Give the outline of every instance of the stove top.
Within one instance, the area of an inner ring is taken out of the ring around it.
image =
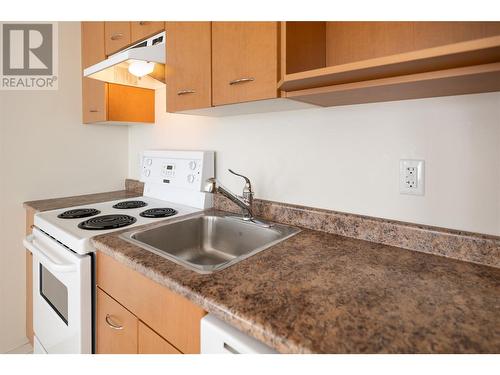
[[[152,223],[162,220],[173,220],[186,215],[196,213],[213,206],[213,195],[204,191],[204,181],[214,176],[214,152],[210,151],[147,150],[142,153],[140,172],[140,179],[144,184],[144,195],[127,199],[122,199],[106,202],[36,213],[34,220],[34,226],[47,234],[78,254],[87,254],[95,251],[91,241],[92,237],[99,235]]]
[[[118,200],[94,204],[90,207],[77,207],[41,212],[35,215],[34,225],[72,250],[80,254],[85,254],[95,251],[90,241],[91,238],[97,235],[119,230],[125,227],[133,227],[171,218],[175,218],[198,212],[201,209],[150,197],[143,196],[126,200]],[[119,209],[114,208],[118,203],[120,207],[135,206],[138,201],[143,202],[136,208]],[[79,216],[79,214],[86,214],[89,216]]]
[[[130,209],[139,208],[147,206],[147,203],[143,201],[139,200],[132,200],[130,201],[122,201],[115,204],[112,207],[116,209]]]
[[[152,208],[144,211],[140,213],[140,216],[144,217],[153,218],[160,218],[173,216],[177,214],[178,213],[176,209],[170,208]]]
[[[92,208],[79,208],[75,209],[69,210],[63,212],[56,217],[63,219],[68,219],[83,218],[97,215],[101,212],[100,211]]]
[[[128,215],[101,215],[89,219],[79,223],[78,227],[85,230],[99,230],[114,229],[124,227],[133,224],[138,220],[136,218]]]

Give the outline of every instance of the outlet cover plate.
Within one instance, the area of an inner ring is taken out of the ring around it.
[[[419,195],[423,196],[424,194],[425,179],[424,160],[404,159],[400,159],[400,193],[402,194]]]

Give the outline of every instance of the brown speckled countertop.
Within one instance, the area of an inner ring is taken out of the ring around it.
[[[231,267],[209,275],[201,275],[122,240],[117,236],[124,231],[95,237],[92,241],[97,249],[184,296],[231,324],[282,352],[295,353],[500,353],[500,269],[312,230],[305,230],[293,237]]]
[[[81,206],[90,204],[135,197],[143,195],[141,193],[125,190],[115,191],[75,196],[56,198],[24,202],[24,207],[32,209],[35,211],[44,211],[57,209],[76,206]]]

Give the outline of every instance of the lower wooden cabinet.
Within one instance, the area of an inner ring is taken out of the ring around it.
[[[101,354],[133,354],[137,353],[138,344],[138,326],[139,322],[137,318],[117,302],[110,297],[104,292],[101,289],[97,288],[96,340],[96,353]]]
[[[183,297],[102,253],[96,252],[96,279],[98,288],[97,309],[97,353],[115,352],[119,349],[128,354],[133,346],[138,353],[176,353],[195,354],[200,352],[200,320],[206,313],[203,309]],[[134,323],[136,328],[134,339],[125,334],[128,327],[134,327]],[[120,340],[128,337],[130,346],[120,344]],[[124,327],[120,330],[111,326],[114,324]],[[107,341],[116,341],[115,345]],[[112,315],[106,320],[108,314]]]
[[[96,340],[96,354],[183,354],[171,344],[141,321],[133,314],[107,294],[97,287]]]
[[[141,354],[183,354],[173,346],[159,335],[142,322],[139,321],[138,332],[138,353]]]

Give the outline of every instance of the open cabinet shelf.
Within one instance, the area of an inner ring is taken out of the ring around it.
[[[394,25],[390,22],[371,23],[367,26],[357,25],[366,23],[346,23],[340,35],[331,33],[338,32],[340,27],[334,22],[285,22],[282,26],[282,79],[279,83],[279,88],[287,98],[322,106],[330,106],[415,98],[495,91],[500,90],[500,23],[468,23],[464,22],[446,23],[431,26],[448,32],[447,36],[433,41],[412,41],[414,46],[430,45],[448,40],[453,41],[481,36],[487,37],[434,46],[427,48],[355,61],[349,61],[360,56],[366,56],[380,52],[369,45],[356,44],[356,34],[359,38],[360,31],[355,29],[361,27],[364,33],[371,32],[385,35],[392,45],[388,47],[381,46],[380,50],[391,51],[404,50],[409,48],[400,37],[400,46],[394,43],[391,33],[405,27],[413,30],[413,23],[398,23]],[[338,39],[350,36],[348,27],[352,27],[352,46],[346,47],[346,43]],[[386,40],[381,36],[374,36],[374,40]],[[295,47],[299,43],[306,47],[302,49]],[[364,52],[355,49],[359,47],[370,51]],[[329,62],[345,62],[330,66]],[[363,43],[370,38],[364,34]]]

